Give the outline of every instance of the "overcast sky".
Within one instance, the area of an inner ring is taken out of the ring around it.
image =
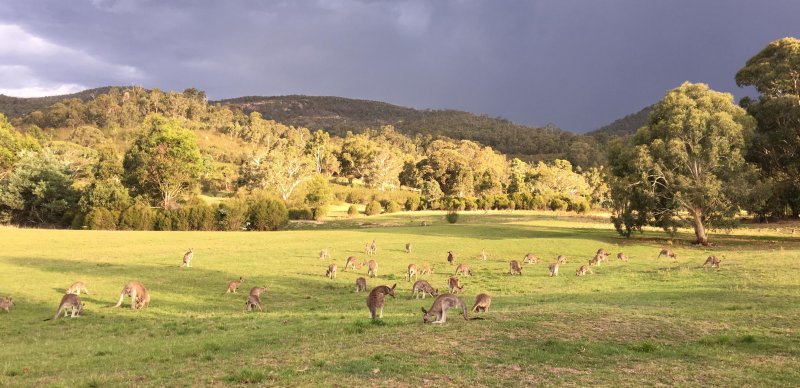
[[[687,80],[708,83],[713,89],[735,93],[737,98],[751,92],[735,87],[734,74],[747,60],[773,40],[788,36],[800,36],[800,0],[554,0],[548,1],[478,0],[308,0],[273,1],[107,0],[5,0],[0,3],[0,93],[19,97],[62,94],[105,85],[139,85],[179,91],[192,86],[206,91],[211,100],[247,95],[329,95],[376,100],[418,108],[450,108],[503,117],[518,123],[536,125],[551,123],[574,132],[590,130],[658,101],[668,90]]]

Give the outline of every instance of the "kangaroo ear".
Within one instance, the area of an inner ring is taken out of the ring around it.
[[[427,314],[426,308],[425,310],[424,307],[421,307],[421,311],[425,314]]]
[[[396,286],[396,282],[395,284],[392,284],[394,285],[390,288],[394,290]]]

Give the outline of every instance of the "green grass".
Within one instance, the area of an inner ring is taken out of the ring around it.
[[[8,314],[0,310],[0,334],[4,342],[0,358],[0,386],[102,386],[315,385],[486,386],[507,385],[640,386],[645,385],[800,386],[800,301],[797,274],[800,269],[800,241],[783,230],[747,228],[712,237],[717,247],[691,247],[689,233],[676,236],[671,246],[680,259],[655,259],[659,249],[670,242],[664,233],[653,230],[629,240],[619,238],[602,217],[582,217],[526,212],[463,212],[457,224],[447,225],[442,211],[337,219],[324,223],[293,223],[294,230],[279,232],[112,232],[0,228],[0,296],[13,296],[16,304]],[[448,249],[473,268],[475,276],[462,278],[468,306],[481,291],[492,295],[493,305],[485,320],[465,322],[452,310],[445,325],[423,325],[420,307],[430,307],[432,300],[413,300],[404,273],[408,263],[433,264],[435,275],[422,276],[441,290],[454,269],[445,260]],[[368,280],[368,288],[397,282],[398,298],[387,300],[382,322],[371,323],[364,295],[354,293],[356,277],[366,275],[366,268],[353,272],[341,272],[348,255],[364,258],[364,243],[376,239],[378,247],[379,278]],[[42,322],[52,316],[64,290],[77,279],[85,281],[92,295],[81,296],[87,309],[81,318]],[[115,302],[125,282],[139,279],[153,294],[150,308],[140,311],[105,308]],[[612,260],[580,279],[573,274],[601,246],[614,255],[622,249],[630,258],[628,264]],[[247,289],[265,284],[264,313],[243,312]],[[545,262],[523,265],[523,276],[507,276],[509,259],[521,260],[526,252],[535,252]],[[319,249],[328,249],[341,269],[335,281],[324,277],[328,262],[317,259]],[[547,265],[560,253],[569,257],[556,279],[547,277]],[[699,268],[709,254],[725,257],[721,271]],[[192,269],[179,268],[183,252],[191,246],[196,251]],[[246,279],[239,294],[224,294],[228,282],[242,276]],[[404,243],[413,242],[413,253],[404,253]],[[480,249],[486,249],[490,260],[479,260]]]

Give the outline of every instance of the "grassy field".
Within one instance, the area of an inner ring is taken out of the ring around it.
[[[133,385],[200,386],[240,384],[354,386],[468,386],[531,385],[624,386],[680,385],[697,386],[800,386],[800,240],[782,229],[744,229],[712,237],[717,247],[689,246],[690,234],[678,236],[672,245],[679,259],[656,259],[659,249],[670,244],[665,233],[653,231],[629,240],[619,238],[603,218],[505,212],[464,214],[457,225],[446,224],[441,213],[400,214],[323,223],[298,223],[285,232],[124,232],[0,229],[0,296],[13,296],[17,304],[8,314],[0,310],[0,334],[4,343],[0,358],[0,386],[104,386]],[[413,300],[404,273],[408,263],[433,264],[435,274],[423,277],[442,290],[454,268],[445,262],[447,249],[474,269],[474,276],[462,277],[468,306],[481,291],[492,295],[493,305],[485,320],[465,322],[452,310],[445,325],[423,325],[420,307],[430,307],[432,300]],[[341,272],[346,256],[364,257],[364,244],[375,239],[378,245],[379,278],[368,280],[368,287],[397,283],[397,299],[388,298],[382,322],[371,323],[365,303],[366,293],[354,294],[354,280],[367,271]],[[65,289],[74,281],[84,280],[92,295],[82,296],[87,312],[80,318],[42,322],[52,316]],[[111,309],[125,282],[139,279],[153,294],[147,310]],[[613,254],[623,250],[630,258],[628,264],[611,260],[580,279],[573,273],[602,247]],[[263,313],[243,313],[246,291],[257,285],[267,285]],[[520,260],[526,252],[535,252],[545,262],[524,265],[522,277],[507,275],[509,259]],[[317,257],[320,249],[329,249],[341,270],[335,281],[323,277],[328,263]],[[559,253],[569,257],[558,278],[547,277],[547,266]],[[709,254],[725,255],[721,271],[699,268]],[[226,284],[242,275],[246,280],[241,293],[224,295]],[[192,269],[179,268],[182,253],[191,246],[196,251]],[[413,253],[405,254],[404,243],[413,242]],[[487,262],[478,259],[481,248],[489,254]]]

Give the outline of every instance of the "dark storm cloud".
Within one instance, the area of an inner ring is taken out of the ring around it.
[[[708,83],[714,89],[744,94],[734,85],[733,76],[746,60],[775,38],[799,35],[796,18],[800,13],[800,1],[569,1],[365,1],[343,0],[295,1],[184,1],[128,0],[54,1],[26,0],[0,6],[0,93],[32,94],[97,86],[135,84],[175,91],[194,86],[207,91],[210,98],[289,94],[332,95],[380,100],[419,108],[453,108],[508,118],[516,122],[539,125],[549,122],[571,130],[588,130],[649,105],[685,80]]]

